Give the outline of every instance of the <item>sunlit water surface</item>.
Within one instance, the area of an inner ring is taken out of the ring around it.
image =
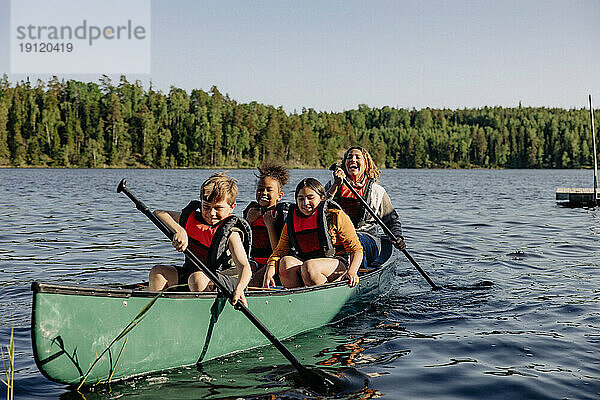
[[[363,313],[346,321],[301,335],[286,343],[303,363],[339,366],[351,365],[372,377],[369,390],[346,397],[350,398],[489,399],[600,399],[600,225],[598,209],[557,207],[554,198],[555,187],[590,187],[593,177],[591,171],[549,170],[385,170],[381,179],[402,219],[409,252],[439,286],[464,287],[487,279],[495,284],[488,290],[433,290],[408,261],[398,263],[394,290]],[[150,267],[156,263],[180,263],[182,258],[126,197],[115,192],[119,179],[127,178],[130,189],[151,208],[180,209],[198,193],[200,183],[214,171],[204,170],[90,170],[0,169],[0,341],[5,353],[13,326],[16,352],[15,399],[81,399],[83,395],[43,377],[34,363],[30,340],[31,282],[75,284],[130,283],[145,280]],[[315,394],[285,378],[294,372],[272,346],[209,362],[197,368],[184,368],[129,380],[84,393],[85,399],[145,398],[316,398]],[[253,197],[256,180],[253,170],[234,170],[229,173],[240,181],[237,215]],[[297,181],[311,175],[324,182],[331,176],[325,170],[294,170],[284,197],[290,201]],[[2,397],[6,388],[0,383]]]

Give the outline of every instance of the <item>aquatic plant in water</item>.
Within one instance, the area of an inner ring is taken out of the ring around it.
[[[12,400],[14,397],[14,333],[14,327],[12,327],[9,345],[7,348],[8,368],[6,364],[7,360],[5,359],[4,350],[2,346],[0,346],[0,350],[4,367],[6,380],[0,378],[0,379],[7,387],[7,400]]]
[[[113,345],[124,337],[126,337],[117,358],[115,364],[112,368],[107,382],[110,383],[118,362],[120,358],[128,339],[127,334],[139,324],[144,319],[145,315],[163,293],[164,290],[158,293],[136,316],[106,348],[95,360],[91,365],[76,389],[79,390],[84,384],[87,378],[95,366],[100,360],[110,349]],[[171,287],[181,286],[183,285],[175,285]]]

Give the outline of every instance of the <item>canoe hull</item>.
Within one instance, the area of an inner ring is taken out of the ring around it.
[[[232,353],[266,345],[268,341],[244,315],[231,307],[226,299],[204,293],[174,293],[165,293],[156,300],[131,331],[111,347],[94,366],[86,380],[86,384],[109,380],[118,380],[137,375],[194,364]],[[96,359],[123,330],[155,297],[156,293],[139,290],[67,287],[33,283],[32,341],[35,359],[39,369],[48,379],[65,384],[78,384]],[[365,306],[390,289],[395,270],[395,259],[391,258],[380,268],[362,277],[359,285],[353,289],[343,282],[316,288],[306,288],[290,290],[250,292],[247,296],[249,308],[277,338],[284,339],[338,320],[364,310]]]

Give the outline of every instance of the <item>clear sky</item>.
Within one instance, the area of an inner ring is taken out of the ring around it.
[[[600,1],[545,0],[443,1],[283,1],[181,1],[153,0],[151,4],[151,74],[139,75],[127,74],[129,81],[138,79],[165,92],[173,85],[190,91],[195,88],[207,90],[213,85],[240,102],[254,101],[284,107],[286,112],[311,107],[321,111],[339,111],[354,108],[363,103],[373,107],[389,106],[408,108],[468,108],[488,106],[538,106],[572,108],[585,107],[590,92],[600,106]],[[8,73],[10,81],[25,79],[26,75],[10,73],[9,49],[10,21],[10,0],[0,0],[0,73]],[[99,74],[89,75],[58,75],[63,78],[98,82]],[[49,75],[31,75],[31,79],[48,79]]]

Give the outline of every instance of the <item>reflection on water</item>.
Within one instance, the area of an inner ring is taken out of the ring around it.
[[[598,209],[562,208],[554,202],[555,187],[590,186],[591,171],[388,170],[381,178],[400,214],[409,252],[441,289],[434,292],[409,262],[398,264],[393,290],[362,314],[338,324],[307,333],[285,342],[302,363],[326,368],[355,367],[372,378],[369,389],[345,397],[354,399],[397,398],[515,399],[600,398],[600,272],[600,229]],[[32,360],[30,332],[31,281],[77,285],[144,281],[152,264],[180,262],[181,257],[127,198],[115,192],[120,178],[127,178],[129,187],[151,208],[179,209],[198,193],[198,185],[213,172],[206,170],[27,170],[1,169],[0,180],[0,345],[8,344],[10,327],[14,325],[16,354],[15,399],[82,399],[81,394],[43,378]],[[87,399],[136,398],[279,398],[298,399],[318,397],[294,382],[294,370],[274,348],[266,347],[201,364],[97,387],[82,394]],[[241,211],[253,197],[255,178],[252,170],[231,170],[241,185],[237,211]],[[293,171],[286,192],[287,201],[300,178],[313,175],[323,182],[330,178],[329,171]],[[494,285],[477,291],[477,283],[491,281]]]
[[[232,398],[268,398],[272,395],[276,398],[294,398],[319,397],[311,389],[303,387],[295,369],[287,363],[284,357],[273,348],[265,347],[209,361],[199,365],[165,371],[110,384],[87,388],[79,392],[73,389],[61,395],[60,399],[101,399],[133,395],[137,398],[169,398],[186,399],[209,398],[213,399]],[[324,358],[328,350],[319,347],[326,344],[340,348],[339,342],[346,339],[333,327],[324,327],[321,329],[301,335],[286,343],[300,360],[305,363],[309,360],[319,360]],[[372,398],[360,396],[367,395],[372,396],[373,390],[357,392],[357,398]],[[318,365],[328,365],[324,360],[315,362]]]

